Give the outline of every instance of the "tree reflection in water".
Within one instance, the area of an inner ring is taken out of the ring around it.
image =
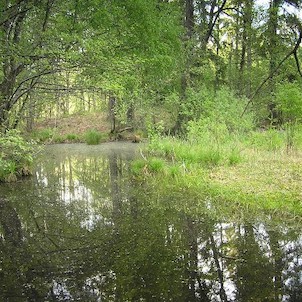
[[[185,188],[169,188],[163,193],[147,183],[129,177],[130,161],[137,145],[106,144],[101,146],[91,147],[81,145],[51,146],[37,165],[34,177],[15,184],[2,185],[0,189],[0,275],[0,301],[244,301],[302,301],[301,270],[302,261],[301,256],[302,239],[299,231],[284,224],[265,221],[257,222],[246,219],[234,221],[230,218],[221,220],[209,213],[206,206],[192,209],[194,202]]]

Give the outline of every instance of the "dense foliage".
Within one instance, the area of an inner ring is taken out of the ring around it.
[[[0,136],[0,181],[6,181],[8,182],[17,180],[17,177],[25,176],[31,174],[31,165],[33,161],[33,156],[37,150],[37,146],[32,143],[26,142],[20,135],[17,131],[12,130]]]
[[[71,113],[98,110],[107,111],[106,101],[115,98],[114,115],[116,128],[128,126],[143,128],[147,126],[145,121],[157,122],[163,119],[165,130],[173,133],[185,132],[189,121],[207,117],[203,109],[205,100],[208,106],[218,107],[216,115],[224,114],[219,110],[220,96],[215,94],[225,87],[244,101],[243,113],[254,112],[256,126],[280,125],[289,119],[281,118],[289,114],[288,109],[280,105],[280,89],[289,89],[289,85],[301,85],[300,50],[301,36],[301,21],[298,14],[301,1],[290,1],[270,0],[265,2],[240,0],[195,1],[191,0],[173,1],[154,0],[98,1],[11,1],[1,0],[0,25],[0,59],[2,68],[0,72],[0,123],[3,130],[25,125],[30,131],[38,119],[57,117]],[[287,104],[294,103],[299,106],[299,98],[292,101],[293,94],[287,94]],[[243,114],[241,118],[245,122],[249,117]],[[205,99],[205,94],[216,96]]]

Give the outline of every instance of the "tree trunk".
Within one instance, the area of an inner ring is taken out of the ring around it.
[[[111,96],[109,98],[108,106],[109,112],[109,116],[111,124],[111,133],[114,133],[116,130],[116,111],[117,101],[115,97]]]
[[[252,13],[253,5],[252,1],[248,0],[244,0],[243,3],[244,6],[243,11],[243,30],[242,43],[241,56],[240,67],[239,78],[241,82],[240,85],[240,92],[249,97],[251,90],[251,77],[252,57],[252,53],[251,49],[252,45],[251,40],[252,42]]]
[[[278,23],[278,15],[279,7],[281,0],[271,0],[269,10],[268,32],[269,40],[269,74],[273,74],[276,69],[278,62],[278,37],[277,33]],[[275,80],[272,76],[269,81],[270,92],[271,94],[271,98],[268,105],[269,114],[269,118],[271,125],[277,125],[280,117],[280,114],[277,109],[275,103],[273,99],[273,95],[275,91]]]
[[[185,34],[183,41],[184,41],[184,49],[186,58],[183,72],[181,78],[180,105],[185,103],[187,97],[186,95],[190,80],[190,70],[192,58],[192,39],[194,32],[194,0],[185,0],[185,16],[184,20]],[[172,134],[180,134],[183,130],[183,126],[186,122],[186,116],[182,110],[181,106],[180,106],[177,118],[175,125],[172,130]]]

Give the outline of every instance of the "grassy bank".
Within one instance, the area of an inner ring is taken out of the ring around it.
[[[145,159],[134,163],[132,169],[135,176],[149,182],[154,182],[161,194],[171,194],[171,192],[183,192],[188,199],[193,198],[196,207],[210,201],[213,212],[223,208],[231,214],[240,215],[239,208],[246,209],[252,213],[262,211],[267,214],[279,215],[281,219],[286,218],[302,220],[302,151],[297,141],[296,148],[288,149],[286,136],[282,131],[270,130],[271,131],[253,132],[240,136],[236,135],[224,136],[220,139],[209,140],[204,135],[203,139],[198,138],[182,140],[173,138],[154,137],[145,153]]]

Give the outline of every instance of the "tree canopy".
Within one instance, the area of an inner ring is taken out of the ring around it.
[[[132,112],[142,110],[152,117],[159,110],[168,114],[171,121],[168,127],[176,133],[185,129],[188,121],[201,117],[204,100],[196,97],[206,87],[211,93],[223,89],[230,89],[238,96],[245,97],[246,107],[242,115],[248,111],[255,112],[259,124],[282,124],[282,111],[275,96],[277,86],[289,83],[300,83],[302,74],[300,65],[302,28],[298,9],[302,2],[297,0],[293,1],[269,0],[267,6],[261,6],[258,1],[236,0],[195,1],[191,0],[172,1],[158,0],[97,1],[19,0],[11,1],[1,0],[0,23],[0,123],[2,130],[14,128],[29,119],[38,119],[47,108],[52,107],[68,113],[70,107],[78,107],[79,99],[78,93],[98,93],[98,102],[104,101],[104,95],[116,98],[118,102],[116,113],[121,121]]]

